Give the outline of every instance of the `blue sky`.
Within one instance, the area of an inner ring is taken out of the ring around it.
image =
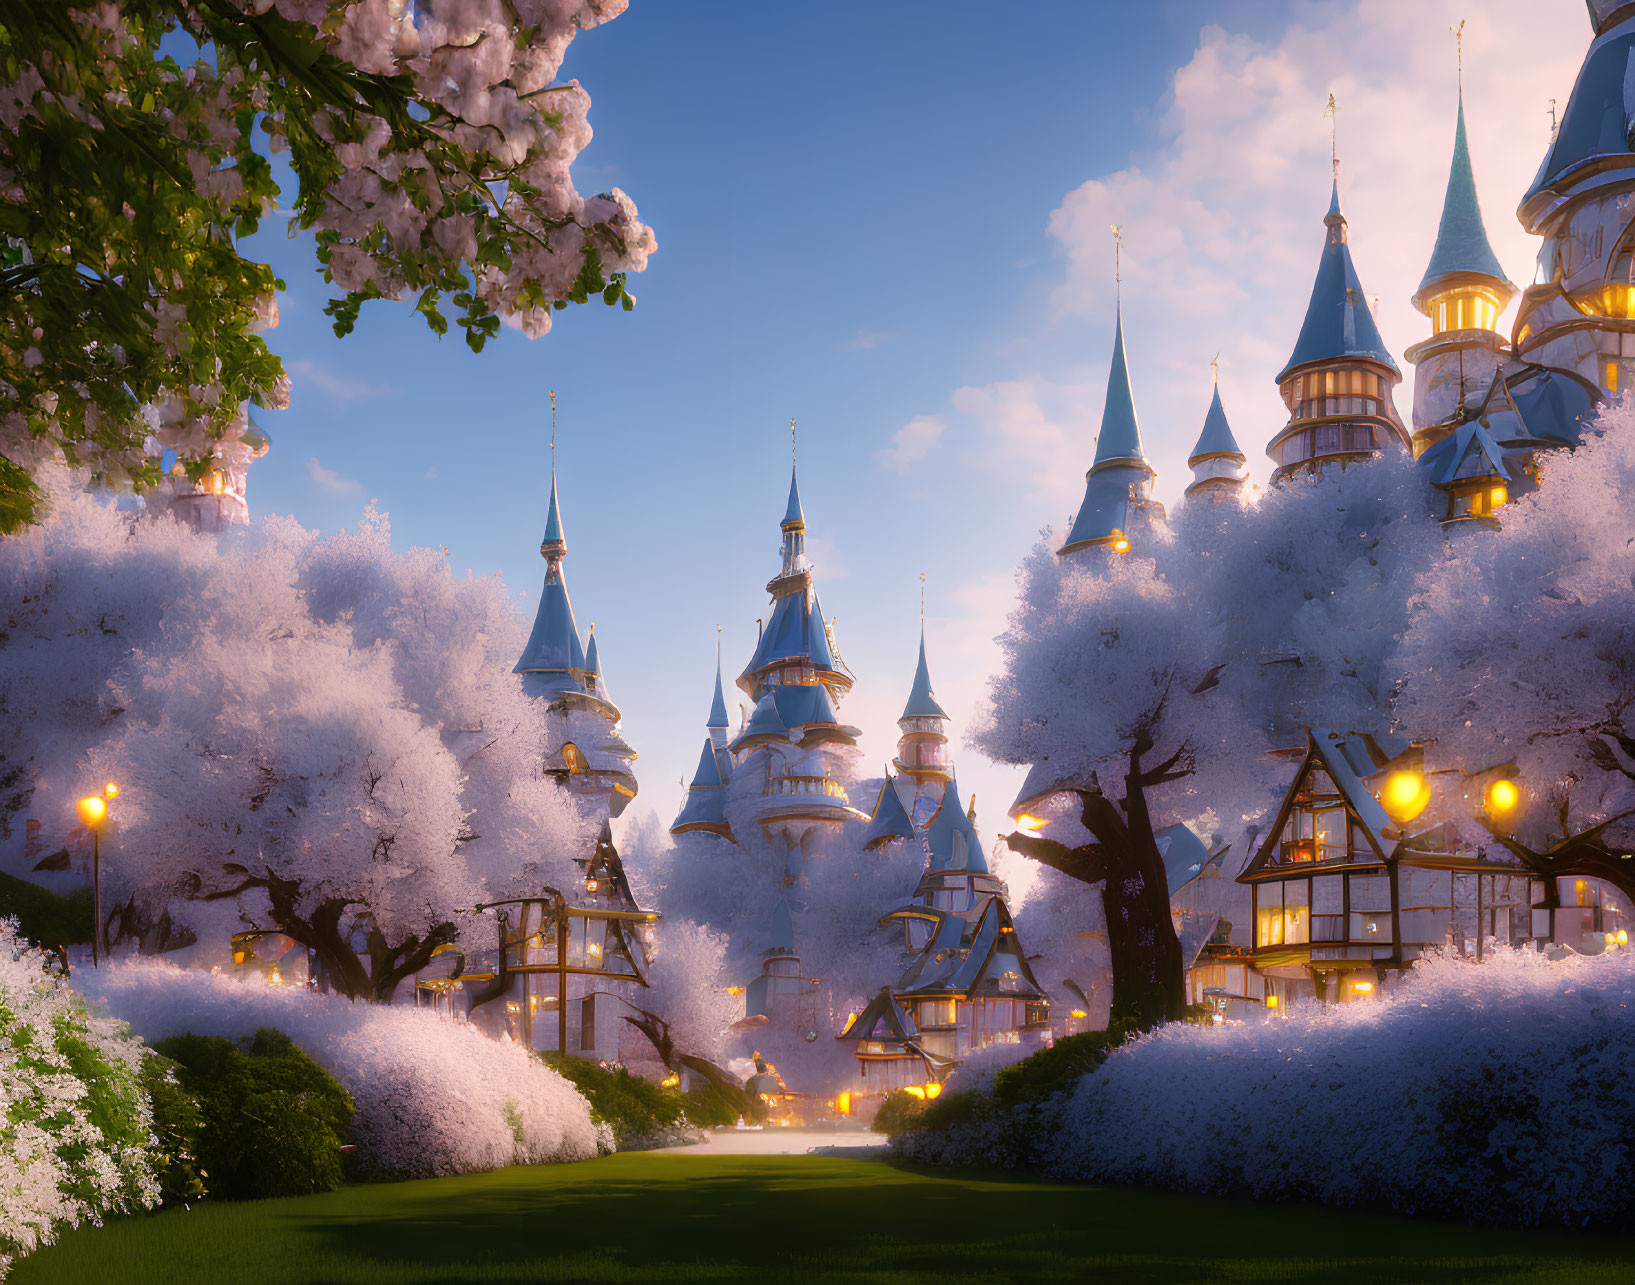
[[[1342,185],[1364,288],[1381,293],[1380,325],[1398,353],[1423,333],[1405,302],[1431,249],[1453,127],[1452,1],[1210,3],[676,3],[636,0],[628,14],[575,40],[563,70],[588,88],[596,137],[574,171],[581,192],[623,186],[659,238],[632,314],[595,304],[558,314],[552,333],[533,343],[508,330],[477,357],[455,335],[439,342],[399,306],[373,305],[347,340],[330,334],[309,244],[266,230],[245,247],[270,259],[290,286],[272,342],[295,380],[289,410],[257,413],[275,444],[251,474],[250,504],[326,531],[352,525],[372,497],[391,515],[396,544],[447,545],[456,570],[501,574],[531,610],[544,566],[537,553],[549,482],[547,389],[558,390],[560,479],[571,591],[581,626],[594,620],[610,687],[640,758],[641,810],[672,817],[703,732],[718,622],[729,681],[749,656],[773,571],[789,466],[787,420],[799,419],[802,489],[821,596],[858,685],[842,713],[864,728],[870,762],[889,758],[914,662],[919,572],[927,572],[928,651],[939,695],[964,728],[995,665],[1015,565],[1039,534],[1075,507],[1093,448],[1112,329],[1110,221],[1126,225],[1125,310],[1136,399],[1162,498],[1176,500],[1209,394],[1209,358],[1220,349],[1227,409],[1262,478],[1261,449],[1279,422],[1271,377],[1288,353],[1315,269],[1328,181],[1327,91],[1341,96]],[[1529,280],[1531,252],[1509,212],[1544,148],[1543,98],[1565,97],[1588,34],[1578,1],[1495,0],[1467,34],[1466,94],[1476,169],[1495,243],[1514,280]],[[1017,777],[962,748],[959,775],[991,837]]]

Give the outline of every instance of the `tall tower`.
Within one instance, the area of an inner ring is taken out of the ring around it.
[[[1266,448],[1274,464],[1274,483],[1297,473],[1315,474],[1325,467],[1366,460],[1395,443],[1406,446],[1409,441],[1391,399],[1401,375],[1378,332],[1351,259],[1346,222],[1340,208],[1336,178],[1328,211],[1324,218],[1325,240],[1308,308],[1292,355],[1277,379],[1290,420]]]
[[[923,619],[919,656],[911,691],[898,724],[901,733],[894,767],[913,781],[915,794],[909,813],[915,823],[923,825],[939,806],[952,775],[947,746],[946,723],[949,717],[935,698],[927,666]]]
[[[1186,489],[1185,500],[1189,503],[1215,503],[1238,500],[1246,479],[1246,457],[1236,442],[1223,408],[1217,380],[1200,436],[1187,462],[1195,477]]]
[[[1406,350],[1406,359],[1415,365],[1412,444],[1416,456],[1449,433],[1487,392],[1509,347],[1496,328],[1497,319],[1515,293],[1491,247],[1482,218],[1470,161],[1461,89],[1452,160],[1435,248],[1412,302],[1432,323],[1432,335]]]
[[[549,716],[546,771],[560,778],[572,792],[598,799],[612,816],[620,815],[638,788],[631,766],[637,754],[619,735],[620,712],[608,696],[593,632],[588,651],[580,637],[562,568],[567,549],[559,507],[554,462],[548,512],[540,553],[548,563],[532,631],[513,672],[521,675],[524,693],[544,702]]]
[[[1163,518],[1163,507],[1151,499],[1151,487],[1155,473],[1144,457],[1126,359],[1120,306],[1116,321],[1114,346],[1101,425],[1091,468],[1087,471],[1085,495],[1059,556],[1098,546],[1123,554],[1152,518]]]
[[[860,731],[839,721],[838,706],[854,682],[838,653],[830,627],[824,618],[805,551],[805,521],[794,470],[782,527],[781,565],[778,574],[767,584],[773,607],[750,660],[736,682],[756,704],[752,716],[728,745],[734,774],[750,769],[764,781],[761,799],[755,801],[753,816],[768,836],[781,836],[787,850],[785,879],[795,879],[820,838],[865,815],[851,806],[843,781]]]
[[[1635,44],[1635,5],[1614,0],[1588,0],[1594,36],[1537,176],[1519,206],[1518,217],[1526,231],[1543,237],[1533,285],[1524,290],[1515,325],[1514,345],[1521,360],[1574,373],[1612,396],[1629,389],[1635,370],[1635,169],[1629,126],[1635,110],[1635,81],[1627,71]]]

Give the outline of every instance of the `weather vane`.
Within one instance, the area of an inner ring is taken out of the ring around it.
[[[791,437],[792,466],[798,465],[798,461],[796,437],[796,419],[792,416],[789,422]]]
[[[923,631],[925,616],[925,593],[926,573],[922,571],[919,575],[920,587],[920,619]]]
[[[551,412],[551,449],[552,473],[554,478],[556,467],[556,409],[555,392],[553,388],[549,393]]]
[[[1555,142],[1558,132],[1557,113],[1556,111],[1557,99],[1553,97],[1549,99],[1549,112],[1551,120],[1551,129],[1550,140],[1552,144]]]
[[[1462,98],[1462,33],[1467,21],[1462,17],[1457,26],[1448,28],[1456,37],[1459,92]]]
[[[1218,385],[1218,379],[1220,352],[1218,351],[1210,363],[1214,380]]]
[[[1121,300],[1121,263],[1122,225],[1109,225],[1115,242],[1115,293]]]
[[[1337,182],[1338,169],[1337,146],[1337,116],[1339,109],[1334,95],[1331,91],[1328,96],[1324,115],[1331,120],[1331,163],[1336,184]]]

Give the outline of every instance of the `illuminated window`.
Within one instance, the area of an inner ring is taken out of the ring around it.
[[[587,768],[587,762],[584,756],[577,746],[570,742],[564,745],[562,753],[563,761],[573,775],[585,774]]]
[[[1605,367],[1606,374],[1605,381],[1606,390],[1610,393],[1616,393],[1618,389],[1618,362],[1608,360]]]

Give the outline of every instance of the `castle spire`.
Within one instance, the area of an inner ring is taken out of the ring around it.
[[[1092,465],[1086,474],[1086,492],[1068,536],[1058,553],[1063,555],[1101,544],[1121,553],[1130,547],[1129,533],[1134,522],[1149,508],[1163,511],[1148,500],[1154,472],[1143,453],[1126,356],[1120,304],[1116,312],[1114,345],[1101,424]]]
[[[1318,472],[1328,463],[1342,464],[1370,458],[1392,441],[1405,445],[1407,437],[1390,398],[1401,375],[1376,327],[1349,251],[1347,222],[1339,204],[1337,177],[1331,188],[1331,203],[1324,217],[1324,244],[1305,317],[1290,359],[1276,378],[1291,417],[1266,450],[1275,464],[1274,482],[1298,472]]]
[[[1185,497],[1189,502],[1214,502],[1237,498],[1246,479],[1244,468],[1246,458],[1236,441],[1224,411],[1217,378],[1208,411],[1198,440],[1187,462],[1194,473],[1194,481],[1186,488]]]

